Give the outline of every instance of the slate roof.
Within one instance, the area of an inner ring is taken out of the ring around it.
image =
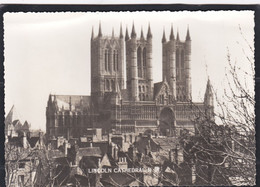
[[[10,137],[9,135],[8,140],[8,144],[18,146],[19,147],[23,147],[22,138],[21,136],[15,137]]]
[[[58,107],[59,109],[63,108],[65,110],[69,110],[70,105],[70,101],[71,103],[72,110],[74,110],[83,106],[86,108],[89,108],[91,104],[91,96],[73,95],[55,95],[57,102]]]
[[[101,179],[101,183],[105,184],[103,185],[106,186],[127,186],[132,182],[136,180],[136,178],[131,176],[124,173],[110,173],[110,174]]]
[[[69,162],[67,157],[59,157],[55,159],[55,162],[58,164],[65,166],[69,166]]]
[[[160,91],[163,85],[166,84],[169,89],[169,86],[166,79],[165,79],[161,82],[155,83],[154,86],[154,96],[155,98]]]
[[[175,148],[178,143],[179,145],[179,142],[177,138],[175,137],[164,137],[162,138],[158,137],[156,138],[152,138],[152,141],[159,146],[160,146],[161,149],[165,150],[169,150]]]
[[[89,168],[98,168],[98,163],[99,159],[98,161],[99,158],[91,156],[83,156],[81,160],[82,163],[83,161],[85,165]]]
[[[48,153],[48,158],[53,158],[64,157],[64,153],[57,149],[53,150],[49,150]]]
[[[39,140],[41,138],[37,137],[30,137],[32,138],[27,137],[27,141],[29,142],[31,148],[34,148],[36,144]]]
[[[154,86],[154,97],[159,93],[161,86],[162,88],[163,82],[157,82],[159,83],[155,83]]]
[[[102,157],[102,153],[99,147],[87,147],[83,148],[79,148],[79,151],[78,149],[77,155],[82,157],[85,156],[91,156],[98,157]]]

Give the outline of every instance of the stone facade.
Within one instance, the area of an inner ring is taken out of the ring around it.
[[[121,26],[119,36],[116,36],[112,30],[112,36],[103,36],[101,25],[99,25],[99,29],[97,37],[92,30],[91,45],[91,96],[50,95],[46,111],[47,129],[47,134],[50,139],[60,136],[68,138],[85,136],[88,128],[102,128],[103,134],[108,134],[121,135],[126,142],[132,143],[138,134],[143,133],[165,136],[180,136],[183,129],[194,132],[194,124],[192,121],[192,117],[202,111],[212,111],[208,114],[212,114],[214,109],[212,92],[210,83],[208,80],[204,102],[196,103],[192,102],[191,93],[190,59],[191,53],[191,38],[188,28],[185,41],[180,41],[178,32],[175,39],[172,27],[169,42],[163,32],[162,47],[163,54],[162,59],[163,69],[162,67],[163,82],[153,83],[152,40],[152,32],[149,24],[146,38],[141,30],[140,38],[137,35],[133,23],[131,35],[126,28],[125,38]],[[126,85],[125,87],[124,73],[126,69]]]

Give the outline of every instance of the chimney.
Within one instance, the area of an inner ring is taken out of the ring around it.
[[[115,145],[114,150],[114,158],[117,162],[118,158],[118,147],[119,146]]]
[[[99,168],[103,167],[101,165],[101,158],[99,158],[98,161],[98,168]]]
[[[68,151],[68,141],[66,139],[64,142],[64,151],[65,157],[67,157]]]
[[[192,181],[192,183],[193,185],[196,181],[196,168],[194,162],[190,163],[193,165],[191,165],[192,179],[191,177]]]
[[[173,162],[174,155],[172,149],[169,151],[169,158],[170,162]]]
[[[26,150],[28,147],[26,134],[27,133],[23,132],[22,140],[23,146]]]

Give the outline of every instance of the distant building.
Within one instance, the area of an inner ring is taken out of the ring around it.
[[[37,174],[37,169],[39,162],[39,157],[38,152],[45,148],[45,140],[43,132],[39,131],[33,131],[30,129],[30,125],[26,120],[22,126],[22,124],[17,114],[17,111],[13,105],[5,120],[5,158],[6,180],[6,186],[14,187],[19,186],[34,186],[35,179]]]
[[[26,121],[22,124],[19,118],[19,116],[14,105],[13,105],[11,109],[5,119],[5,135],[8,136],[18,136],[18,133],[20,133],[20,134],[24,132],[26,133],[29,132],[30,126],[30,124]]]

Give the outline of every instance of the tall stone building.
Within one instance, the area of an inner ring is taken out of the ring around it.
[[[149,24],[147,35],[145,36],[142,29],[139,37],[138,37],[133,23],[131,34],[127,28],[124,37],[121,25],[119,36],[116,36],[112,30],[112,36],[104,36],[100,24],[97,37],[92,29],[91,44],[91,96],[53,95],[49,96],[46,112],[47,128],[47,134],[49,138],[60,136],[64,136],[67,138],[83,136],[86,132],[87,128],[102,128],[104,134],[113,134],[123,137],[124,141],[133,142],[136,135],[140,133],[149,133],[166,136],[179,136],[184,129],[194,132],[194,124],[191,117],[202,111],[212,114],[214,109],[212,92],[210,83],[208,80],[204,102],[198,103],[192,102],[191,78],[190,73],[191,39],[188,28],[185,41],[180,41],[178,31],[175,39],[172,26],[168,42],[164,31],[162,38],[162,82],[153,83],[153,65],[152,58],[153,50],[153,45],[152,41],[153,37],[151,29]],[[126,82],[124,79],[126,69]]]

